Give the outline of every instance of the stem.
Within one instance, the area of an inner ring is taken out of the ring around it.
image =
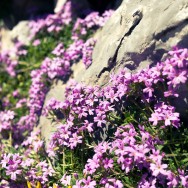
[[[47,156],[46,158],[51,168],[55,171],[55,169],[54,169],[52,164],[49,158]]]
[[[153,113],[154,113],[154,112],[151,107],[150,107],[148,103],[147,102],[147,106],[149,110]]]
[[[32,65],[31,67],[24,68],[26,69],[21,69],[15,72],[19,73],[26,72],[29,70],[32,70],[36,68],[39,68],[39,64],[34,64],[36,65]]]
[[[19,61],[19,64],[22,65],[28,65],[28,63],[24,61]]]
[[[66,166],[65,161],[65,153],[63,148],[63,175],[65,172],[65,164]]]
[[[182,154],[166,154],[165,157],[169,157],[180,156],[188,156],[188,153],[184,153]]]
[[[74,167],[73,156],[72,151],[71,153],[71,159],[72,169]]]
[[[178,163],[178,162],[176,158],[176,156],[173,152],[170,146],[168,146],[169,149],[171,153],[172,157],[173,157],[177,167],[179,166]]]
[[[83,168],[84,166],[84,158],[83,160],[84,156],[84,153],[83,155],[84,149],[84,142],[83,140],[81,147],[82,147],[81,154],[81,161]],[[82,136],[84,139],[84,135],[82,131]]]
[[[12,145],[12,131],[10,129],[9,136],[9,143],[11,147]]]

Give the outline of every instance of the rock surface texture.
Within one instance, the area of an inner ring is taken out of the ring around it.
[[[97,42],[93,54],[93,64],[85,71],[84,65],[80,62],[72,67],[73,71],[73,75],[72,76],[76,81],[91,85],[104,85],[108,83],[110,72],[117,72],[118,69],[122,67],[127,67],[129,70],[134,72],[150,65],[155,64],[165,57],[166,53],[174,46],[183,47],[188,47],[188,0],[167,0],[163,1],[153,0],[124,0],[121,5],[106,24],[103,29],[97,32],[96,36]],[[62,100],[64,95],[63,89],[67,83],[60,85],[62,86],[54,84],[51,90],[46,97],[46,102],[53,93],[53,97]],[[50,121],[45,118],[40,118],[40,124],[42,128],[42,133],[45,138],[49,138],[49,135],[52,129],[50,123]],[[185,95],[180,102],[184,102],[179,106],[185,105],[187,106]],[[179,101],[174,101],[178,107]]]
[[[121,67],[126,67],[132,71],[135,71],[153,63],[160,61],[164,53],[170,50],[173,46],[177,45],[180,47],[187,47],[188,41],[188,4],[187,0],[174,1],[168,0],[164,2],[160,2],[156,0],[148,1],[134,0],[132,1],[124,1],[120,7],[111,18],[100,33],[98,38],[99,38],[95,47],[93,55],[93,63],[81,80],[90,83],[104,84],[103,79],[101,79],[106,72],[108,73],[112,70]]]
[[[20,21],[12,30],[6,29],[8,28],[3,28],[0,30],[1,40],[1,48],[0,50],[9,50],[14,47],[13,39],[17,38],[18,40],[24,44],[29,44],[30,39],[29,41],[30,29],[28,24],[29,22],[27,21]]]

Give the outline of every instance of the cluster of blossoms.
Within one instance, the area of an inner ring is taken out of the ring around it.
[[[57,33],[61,31],[64,26],[68,25],[72,22],[73,22],[75,15],[73,15],[73,12],[74,6],[71,1],[67,1],[63,7],[58,13],[49,15],[45,18],[41,18],[31,21],[30,22],[31,34],[30,38],[32,39],[32,38],[36,37],[39,32],[45,32],[47,31],[48,33],[55,32]],[[114,11],[112,10],[107,10],[109,11],[105,11],[101,16],[98,12],[92,12],[92,11],[84,18],[79,18],[77,19],[73,29],[72,38],[76,40],[77,39],[81,38],[81,36],[87,35],[88,31],[93,29],[95,30],[98,28],[103,27],[107,20],[110,18]],[[39,41],[37,40],[34,44],[38,45]]]
[[[74,125],[74,133],[78,130],[78,133],[83,130],[88,129],[89,132],[93,131],[93,124],[96,124],[97,127],[101,127],[106,124],[106,118],[108,113],[114,111],[114,104],[119,102],[123,97],[131,95],[131,88],[133,84],[144,84],[141,89],[141,98],[142,104],[144,100],[146,103],[148,99],[154,101],[156,104],[154,108],[154,111],[149,118],[149,121],[153,122],[153,125],[159,125],[159,121],[165,126],[170,126],[179,127],[179,113],[175,112],[175,108],[172,106],[167,104],[160,99],[156,99],[154,91],[158,83],[166,79],[168,79],[168,75],[172,75],[172,72],[167,72],[166,69],[166,64],[172,61],[177,54],[164,61],[166,62],[159,63],[154,67],[142,70],[138,73],[132,74],[126,71],[126,69],[122,70],[118,75],[112,75],[110,81],[111,85],[104,88],[86,86],[72,82],[68,87],[65,94],[66,100],[63,102],[59,102],[52,99],[47,105],[44,110],[46,115],[50,110],[60,110],[66,116],[67,124],[61,125],[59,129],[58,128],[59,132],[66,129],[68,132]],[[181,67],[179,71],[184,71],[187,69],[188,63],[186,62],[184,67]],[[79,125],[75,127],[75,118],[78,118]],[[150,88],[154,92],[150,93],[145,90]],[[54,137],[59,141],[63,138],[58,138],[56,134]],[[181,49],[182,53],[188,49]],[[166,71],[165,74],[166,78],[165,79],[163,71]],[[188,60],[185,57],[182,61]],[[179,57],[177,57],[177,62],[179,61]],[[76,135],[71,132],[70,135]],[[59,134],[66,137],[65,134]],[[87,122],[89,118],[91,122]],[[186,80],[187,80],[187,75],[185,76]],[[178,84],[176,90],[178,91]],[[167,84],[171,81],[169,80]],[[168,92],[168,90],[164,92]],[[66,114],[68,111],[68,115]]]
[[[26,147],[27,148],[28,148],[28,150],[33,149],[34,152],[38,152],[43,146],[43,142],[40,137],[41,137],[40,134],[40,130],[33,130],[30,135],[23,143],[22,141],[22,146]],[[27,154],[27,150],[26,151]]]
[[[160,122],[158,121],[162,121],[163,122],[165,126],[169,126],[171,125],[178,128],[180,126],[179,121],[179,113],[175,112],[175,108],[174,107],[169,105],[165,105],[164,103],[160,103],[156,104],[156,105],[154,109],[154,113],[151,114],[151,118],[149,118],[149,121],[153,122],[153,125],[156,125]]]
[[[24,178],[31,182],[34,182],[39,181],[44,184],[48,181],[48,177],[53,175],[54,171],[48,164],[46,161],[42,161],[37,163],[36,160],[29,158],[25,158],[19,154],[6,154],[2,155],[1,163],[0,163],[3,170],[4,172],[5,170],[6,175],[10,177],[10,180],[15,181],[21,180],[20,181]],[[18,187],[19,185],[16,186],[12,185],[12,187]],[[7,186],[4,187],[8,187],[8,183],[7,181]]]
[[[13,92],[12,96],[19,100],[16,105],[15,109],[19,109],[23,107],[28,109],[29,113],[28,114],[17,119],[15,117],[14,112],[9,110],[0,112],[0,127],[1,131],[5,130],[8,131],[14,129],[13,135],[10,135],[10,140],[15,139],[19,142],[23,139],[19,136],[25,134],[25,131],[31,131],[36,124],[37,126],[38,119],[41,114],[46,94],[50,84],[54,78],[62,78],[70,74],[71,70],[71,65],[81,59],[87,68],[91,63],[91,56],[96,41],[93,39],[86,40],[88,31],[82,34],[82,38],[75,38],[78,29],[73,30],[72,44],[67,47],[65,47],[61,41],[52,52],[51,58],[47,57],[44,59],[39,68],[31,71],[31,83],[28,95],[28,99],[24,98],[20,98],[18,90]],[[38,157],[33,157],[40,155],[44,150],[43,142],[38,131],[33,131],[21,145],[25,148],[22,156],[16,153],[7,155],[5,150],[1,151],[2,158],[1,159],[1,170],[6,173],[6,178],[0,182],[0,186],[7,187],[22,187],[26,186],[15,183],[20,181],[27,180],[35,185],[37,181],[43,184],[44,188],[49,176],[53,176],[54,171],[49,164],[45,161],[40,162]],[[37,48],[41,43],[40,38],[42,34],[54,32],[57,33],[63,30],[65,26],[66,26],[73,22],[71,9],[72,9],[70,0],[64,6],[61,11],[53,15],[49,15],[45,18],[30,22],[31,34],[30,38],[32,39],[31,44]],[[82,23],[88,28],[88,18],[93,23],[91,28],[93,31],[103,25],[111,15],[112,11],[108,11],[102,15],[90,13],[92,15],[82,19]],[[0,53],[0,61],[10,75],[11,76],[17,76],[17,66],[20,62],[17,60],[12,60],[10,57],[11,51],[8,53]],[[15,44],[14,56],[25,56],[28,52],[23,48],[21,43],[17,41]],[[74,148],[82,137],[77,137],[76,131],[70,138],[71,146],[69,147]],[[0,146],[3,150],[3,143]],[[14,146],[18,149],[19,145]],[[7,178],[11,181],[6,181]]]
[[[74,39],[72,44],[66,49],[63,44],[64,43],[59,43],[56,47],[51,53],[56,57],[50,58],[46,57],[43,61],[39,69],[36,69],[31,72],[31,77],[32,81],[29,92],[29,99],[26,104],[29,109],[29,114],[25,116],[21,117],[21,118],[17,123],[17,128],[23,131],[27,129],[32,131],[33,126],[37,124],[38,120],[38,116],[40,116],[43,105],[44,104],[45,96],[49,88],[47,85],[55,78],[62,77],[60,78],[67,76],[70,72],[72,64],[80,59],[81,59],[87,68],[91,63],[91,57],[94,46],[96,41],[92,38],[84,42],[84,39]],[[46,31],[50,32],[52,27],[56,28],[57,32],[63,29],[64,26],[70,24],[71,18],[71,2],[68,1],[65,5],[60,12],[54,15],[50,15],[46,18],[35,21],[31,21],[31,25],[30,25],[32,33],[32,37],[36,36],[40,32],[46,32]],[[104,14],[104,18],[98,15],[96,16],[102,20],[103,20],[103,24],[110,16],[112,12],[108,11]],[[17,41],[17,49],[20,49],[16,55],[25,55],[26,53],[21,47],[22,45]],[[40,40],[38,39],[34,41],[33,45],[36,46],[40,44]],[[93,26],[97,25],[95,29],[101,26],[93,21]],[[95,16],[90,16],[90,20],[96,20]],[[84,18],[86,19],[82,19],[83,23],[87,22],[88,17]],[[62,20],[60,21],[56,20]]]
[[[96,41],[96,40],[92,38],[88,40],[87,40],[83,46],[83,54],[82,61],[85,65],[86,69],[87,68],[92,64],[92,54]]]
[[[57,14],[50,14],[45,18],[40,18],[36,20],[30,21],[31,35],[30,37],[31,39],[35,37],[38,33],[42,31],[46,32],[47,31],[48,33],[53,32],[57,32],[61,31],[63,26],[70,24],[72,20],[72,12],[71,10],[72,6],[70,1],[69,0]]]
[[[186,49],[179,49],[175,46],[173,50],[168,53],[172,57],[170,58],[169,58],[163,62],[159,63],[154,67],[147,69],[141,70],[138,74],[137,72],[138,81],[140,82],[144,82],[146,88],[144,88],[144,93],[148,94],[148,98],[152,98],[154,90],[153,85],[159,82],[164,82],[166,78],[167,82],[167,91],[165,87],[164,96],[167,97],[171,96],[176,97],[178,97],[178,94],[176,93],[179,89],[181,85],[186,83],[187,79],[187,66],[188,50]]]
[[[160,152],[156,147],[157,143],[159,146],[162,142],[157,138],[155,138],[145,131],[143,126],[139,126],[140,129],[139,132],[135,130],[134,126],[131,124],[124,126],[120,126],[115,133],[114,140],[111,142],[103,142],[97,145],[94,149],[95,153],[92,159],[88,159],[88,161],[83,172],[90,175],[97,174],[97,171],[102,174],[102,178],[99,182],[100,185],[104,185],[105,188],[113,187],[122,188],[123,184],[124,176],[132,176],[129,174],[133,171],[135,175],[141,176],[140,171],[143,171],[142,176],[139,181],[137,187],[141,188],[150,187],[157,187],[161,186],[166,187],[177,187],[180,182],[185,188],[188,184],[188,176],[184,176],[183,182],[181,174],[177,177],[171,170],[168,170],[168,165],[163,162],[165,154]],[[116,184],[113,182],[109,182],[107,178],[106,179],[106,174],[113,177],[114,175],[114,171],[122,171],[123,172],[121,180],[115,180]],[[83,180],[80,180],[75,187],[79,187],[79,183]]]
[[[40,135],[40,131],[34,129],[21,145],[25,149],[18,154],[17,152],[7,154],[2,143],[0,144],[1,152],[1,156],[0,165],[2,173],[7,177],[0,182],[0,187],[22,187],[27,186],[18,184],[27,181],[34,185],[39,182],[45,187],[51,177],[56,178],[58,184],[65,186],[69,186],[72,184],[71,177],[68,172],[64,174],[62,178],[57,177],[51,163],[49,162],[52,158],[62,154],[65,148],[70,151],[74,151],[81,146],[87,148],[88,144],[94,144],[93,156],[88,159],[83,170],[84,178],[80,179],[76,177],[76,182],[73,188],[90,188],[98,186],[105,188],[123,188],[126,184],[127,178],[131,178],[133,173],[137,177],[134,185],[140,188],[153,187],[178,187],[176,186],[188,187],[188,172],[180,169],[172,171],[166,161],[166,155],[156,147],[164,144],[158,137],[157,127],[165,131],[169,127],[176,128],[180,128],[180,114],[175,111],[175,107],[171,105],[167,99],[179,96],[179,91],[183,84],[187,84],[188,72],[188,50],[175,48],[169,52],[169,58],[153,67],[145,69],[133,74],[124,69],[118,75],[112,75],[108,86],[101,88],[97,86],[93,87],[75,83],[73,80],[67,85],[64,102],[51,99],[43,109],[44,101],[51,82],[56,78],[63,78],[71,73],[71,67],[73,63],[82,60],[87,69],[92,63],[92,52],[96,41],[94,38],[86,39],[95,29],[102,27],[114,11],[106,11],[101,17],[98,12],[93,12],[84,18],[78,18],[73,26],[72,35],[72,44],[67,47],[61,41],[51,53],[51,57],[46,57],[42,62],[40,67],[31,72],[31,83],[28,99],[24,98],[17,103],[16,109],[21,107],[25,103],[30,113],[22,117],[15,123],[12,122],[17,114],[10,110],[0,111],[0,132],[12,130],[13,134],[20,132],[24,134],[24,130],[31,131],[37,123],[42,111],[44,115],[55,114],[61,114],[64,120],[56,118],[58,126],[56,131],[52,134],[50,142],[47,149],[48,156],[45,156],[44,145]],[[36,47],[40,45],[41,41],[37,38],[42,34],[54,32],[57,33],[63,30],[63,28],[73,22],[72,5],[69,0],[59,13],[53,15],[49,15],[43,19],[38,19],[30,23],[31,31],[32,45]],[[139,106],[143,106],[147,111],[144,122],[137,122],[143,118],[138,118],[135,123],[118,124],[114,116],[122,115],[131,102],[131,98],[136,98]],[[16,76],[16,67],[19,62],[11,59],[11,55],[6,52],[0,54],[0,61],[10,76]],[[22,48],[22,44],[17,41],[14,53],[19,56],[27,55],[27,51]],[[162,84],[167,87],[162,88],[162,96],[159,91]],[[18,92],[14,91],[13,96],[18,97]],[[19,145],[15,145],[15,149],[19,149]],[[93,149],[93,145],[88,145]],[[10,142],[12,138],[10,134]],[[48,158],[48,162],[44,159]],[[91,141],[86,142],[87,139]]]
[[[44,183],[48,182],[49,176],[53,176],[54,171],[55,172],[49,164],[45,161],[42,161],[37,164],[32,163],[27,166],[28,167],[31,169],[27,170],[26,177],[30,182],[34,181],[34,182],[38,181],[42,183],[42,184],[46,184]]]
[[[21,174],[22,171],[20,170],[21,168],[22,157],[18,154],[4,154],[1,161],[1,164],[4,169],[6,169],[6,175],[10,175],[11,176],[11,180],[16,180],[16,176]]]
[[[104,176],[100,181],[100,183],[106,182],[104,184],[104,188],[110,187],[105,180],[106,175],[108,172],[109,177],[114,175],[113,169],[118,172],[118,168],[122,170],[124,175],[128,176],[130,172],[134,170],[135,175],[139,169],[141,172],[143,169],[148,168],[148,171],[142,176],[150,176],[151,172],[155,178],[160,174],[165,174],[167,171],[164,170],[162,164],[163,155],[160,155],[160,152],[155,148],[155,144],[160,144],[160,142],[157,138],[153,138],[141,125],[140,128],[140,132],[137,132],[132,124],[127,125],[118,127],[115,133],[114,140],[111,142],[103,142],[97,145],[94,149],[95,154],[92,159],[88,159],[88,161],[85,167],[84,172],[91,175],[100,171]],[[122,179],[123,181],[123,177],[121,177],[122,180],[115,180],[119,182],[116,186],[112,181],[110,185],[115,187],[122,188],[123,186]],[[152,173],[150,167],[157,162],[159,168],[156,167],[152,169]],[[104,167],[101,171],[101,166]],[[141,187],[143,186],[138,186]]]
[[[58,57],[56,57],[52,59],[48,58],[46,58],[42,63],[41,68],[47,75],[50,79],[54,79],[55,77],[63,75],[61,76],[63,76],[67,75],[70,71],[70,62],[67,60],[63,60],[65,59]]]
[[[15,68],[17,66],[18,62],[17,60],[12,60],[11,56],[10,58],[10,53],[6,51],[5,51],[1,53],[0,54],[0,58],[1,66],[4,66],[2,67],[10,76],[14,77],[16,75]]]
[[[16,38],[15,42],[15,46],[10,50],[7,50],[1,51],[0,56],[0,66],[2,69],[3,70],[7,72],[11,77],[15,77],[16,75],[16,68],[19,62],[18,61],[16,57],[21,55],[25,55],[27,52],[27,51],[23,49],[23,44],[19,41]]]
[[[23,127],[23,123],[27,127],[32,128],[36,123],[41,112],[48,87],[46,87],[46,82],[50,81],[56,77],[63,77],[69,74],[72,63],[76,62],[81,58],[87,68],[91,63],[91,57],[94,45],[96,41],[94,39],[90,39],[84,43],[84,40],[78,38],[74,38],[79,29],[75,29],[78,21],[76,21],[75,26],[73,30],[73,37],[74,39],[72,44],[66,50],[62,43],[58,44],[56,48],[51,53],[57,57],[51,58],[53,59],[47,58],[42,62],[40,69],[35,70],[31,72],[32,82],[29,93],[29,99],[28,106],[30,110],[30,114],[26,116],[21,118],[21,119],[18,123],[19,127]],[[72,20],[72,15],[71,11],[72,5],[69,0],[63,7],[61,11],[54,15],[48,15],[45,19],[41,19],[34,21],[30,21],[31,34],[31,38],[35,37],[40,32],[50,32],[54,31],[58,32],[62,30],[64,26],[69,24]],[[76,19],[78,20],[82,20],[82,23],[87,29],[90,28],[96,29],[104,25],[105,22],[109,19],[113,12],[114,11],[107,11],[101,16],[97,13],[93,13],[89,14],[86,18],[82,19]],[[38,38],[33,45],[37,45],[40,44],[40,40]],[[92,27],[89,27],[89,22],[92,22]],[[88,31],[83,34],[86,35]]]
[[[4,130],[12,130],[12,124],[13,124],[12,120],[14,119],[14,115],[15,115],[13,111],[7,110],[9,111],[0,111],[0,132],[2,132]]]
[[[153,122],[153,130],[157,125],[164,129],[171,125],[177,129],[180,125],[179,113],[175,112],[175,108],[166,102],[166,93],[171,91],[173,85],[173,97],[177,97],[182,84],[187,83],[188,75],[183,73],[188,70],[187,49],[175,49],[169,52],[169,58],[163,62],[159,63],[154,67],[145,69],[133,74],[129,73],[126,69],[122,70],[119,74],[111,76],[110,85],[103,88],[86,86],[72,82],[68,85],[65,94],[66,100],[62,102],[51,99],[44,109],[44,114],[51,112],[57,112],[62,113],[66,121],[58,126],[57,131],[52,135],[48,150],[49,157],[55,156],[55,148],[59,148],[60,153],[64,147],[73,149],[84,143],[86,138],[83,136],[87,132],[90,137],[95,140],[99,128],[105,129],[111,125],[110,114],[116,112],[120,103],[126,109],[126,104],[122,100],[128,100],[137,93],[141,105],[148,106],[149,102],[153,103],[153,108],[147,116],[149,122]],[[139,124],[139,132],[135,130],[133,124],[118,127],[112,142],[103,142],[98,144],[94,150],[95,153],[92,159],[88,159],[88,162],[85,167],[83,173],[88,175],[87,179],[77,180],[75,187],[94,187],[99,184],[105,187],[123,187],[123,181],[116,178],[112,181],[116,168],[121,169],[124,173],[128,175],[132,172],[142,171],[145,172],[137,184],[138,187],[156,187],[158,186],[175,187],[180,184],[185,188],[188,184],[188,177],[185,172],[183,179],[180,172],[179,175],[168,169],[168,165],[164,163],[165,154],[160,152],[156,146],[163,144],[156,136],[152,135],[141,126]],[[163,97],[158,98],[158,87],[162,82],[168,86],[163,92]],[[184,75],[185,78],[174,85],[174,71]],[[99,173],[101,174],[100,181],[90,178]],[[141,86],[134,90],[136,84]]]
[[[93,12],[91,13],[83,19],[79,18],[76,22],[73,29],[73,39],[78,39],[87,34],[89,29],[91,31],[93,29],[103,27],[106,22],[112,15],[114,11],[112,10],[108,10],[110,11],[105,11],[101,17],[98,12]]]
[[[187,79],[188,70],[187,67],[188,49],[181,49],[175,48],[174,50],[169,52],[170,56],[171,54],[173,58],[166,60],[163,65],[164,66],[163,71],[163,75],[166,76],[169,81],[167,82],[168,86],[168,90],[169,91],[165,92],[165,97],[172,96],[178,97],[178,94],[176,94],[176,90],[178,89],[179,85],[184,84],[186,83]]]
[[[22,188],[26,187],[26,183],[24,184],[23,184],[23,179],[34,185],[38,182],[42,183],[46,188],[45,184],[49,181],[49,177],[53,176],[55,172],[51,165],[44,160],[42,161],[38,159],[40,158],[34,157],[40,152],[42,152],[43,145],[43,141],[41,139],[40,132],[37,128],[37,130],[32,131],[30,136],[22,143],[22,146],[26,148],[23,154],[23,152],[11,154],[12,153],[4,153],[2,154],[0,164],[2,172],[6,174],[6,178],[0,182],[0,187],[5,188],[11,187],[14,188]],[[15,149],[19,149],[19,145],[15,145]],[[18,182],[22,182],[20,185]]]

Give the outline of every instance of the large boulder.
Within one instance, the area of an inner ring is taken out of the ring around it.
[[[6,27],[2,28],[1,28],[0,32],[1,38],[1,47],[0,52],[2,49],[2,51],[6,50],[5,51],[12,49],[14,47],[14,43],[13,42],[16,37],[22,44],[28,45],[30,41],[29,38],[30,33],[29,22],[27,21],[21,21],[11,30],[7,29]]]
[[[93,64],[86,70],[81,62],[73,66],[73,73],[72,77],[78,82],[82,82],[86,84],[95,85],[95,84],[103,86],[108,82],[110,73],[116,71],[121,67],[126,67],[133,72],[146,67],[149,65],[154,64],[163,59],[165,55],[172,47],[176,45],[180,47],[188,47],[188,11],[187,0],[172,1],[170,0],[161,1],[155,0],[125,0],[115,12],[111,18],[106,24],[100,32],[99,30],[96,36],[97,42],[93,54]],[[42,134],[47,140],[52,130],[51,122],[45,118],[40,118],[40,125],[42,128]],[[53,94],[53,97],[59,99],[59,95],[63,101],[64,89],[57,89],[54,93],[55,83],[47,96],[46,103],[49,98],[49,95]],[[66,87],[66,83],[62,83],[62,88]]]
[[[100,33],[98,40],[93,53],[93,63],[87,71],[80,79],[88,83],[93,83],[104,84],[103,79],[100,81],[104,74],[111,72],[112,69],[116,69],[120,67],[126,67],[132,71],[136,71],[161,60],[164,54],[176,45],[180,47],[188,47],[188,9],[186,0],[173,1],[169,0],[159,2],[156,0],[146,1],[148,0],[133,0],[129,1],[124,1],[118,10],[112,16]]]
[[[56,5],[54,11],[56,13],[60,11],[62,7],[66,2],[68,0],[55,0]]]

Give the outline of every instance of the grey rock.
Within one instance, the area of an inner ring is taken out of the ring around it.
[[[119,8],[115,12],[103,28],[104,29],[98,31],[95,37],[97,41],[93,54],[93,64],[86,70],[84,69],[84,65],[80,62],[72,67],[73,71],[72,78],[79,82],[82,82],[89,85],[98,85],[102,86],[108,83],[110,73],[115,72],[120,68],[126,67],[133,72],[155,64],[162,59],[164,59],[165,55],[172,47],[176,45],[180,47],[188,47],[188,0],[167,0],[163,1],[151,0],[124,0]],[[50,133],[50,124],[49,124],[45,133],[43,131],[43,136],[48,139],[49,138],[46,132]],[[178,100],[174,101],[178,111],[182,108]],[[185,103],[184,109],[187,108],[187,96],[183,96],[183,100]],[[63,96],[63,90],[60,90],[53,94],[61,93]]]
[[[11,39],[17,38],[19,41],[26,45],[28,45],[30,41],[29,37],[30,33],[29,22],[27,21],[22,21],[18,23],[13,29],[12,31],[11,29]]]
[[[5,49],[5,51],[13,48],[13,44],[11,40],[11,33],[10,35],[11,32],[7,29],[3,27],[0,29],[1,42],[0,51],[4,51]]]
[[[30,40],[29,41],[30,29],[28,24],[29,22],[27,21],[21,21],[11,30],[10,30],[6,28],[2,28],[1,31],[1,50],[9,50],[14,47],[13,39],[14,40],[16,38],[21,42],[26,45],[28,45]]]
[[[54,11],[56,13],[60,11],[62,7],[66,2],[68,0],[56,0],[56,5]]]
[[[144,68],[148,65],[158,62],[163,58],[163,54],[170,50],[173,46],[177,45],[181,47],[188,47],[188,4],[187,0],[174,1],[168,0],[164,1],[150,0],[152,1],[142,0],[134,0],[130,1],[123,1],[122,5],[118,9],[104,27],[101,32],[93,53],[93,63],[81,80],[91,83],[105,84],[99,80],[105,72],[110,73],[113,69],[113,71],[120,67],[126,67],[132,71]]]
[[[45,104],[52,98],[53,98],[59,101],[63,101],[65,98],[64,93],[66,85],[61,81],[59,80],[54,80],[54,81],[50,90],[46,95]],[[41,132],[43,137],[47,139],[44,140],[48,143],[48,141],[52,132],[56,130],[57,124],[54,123],[53,124],[51,120],[43,116],[40,117],[39,127],[41,128]]]

